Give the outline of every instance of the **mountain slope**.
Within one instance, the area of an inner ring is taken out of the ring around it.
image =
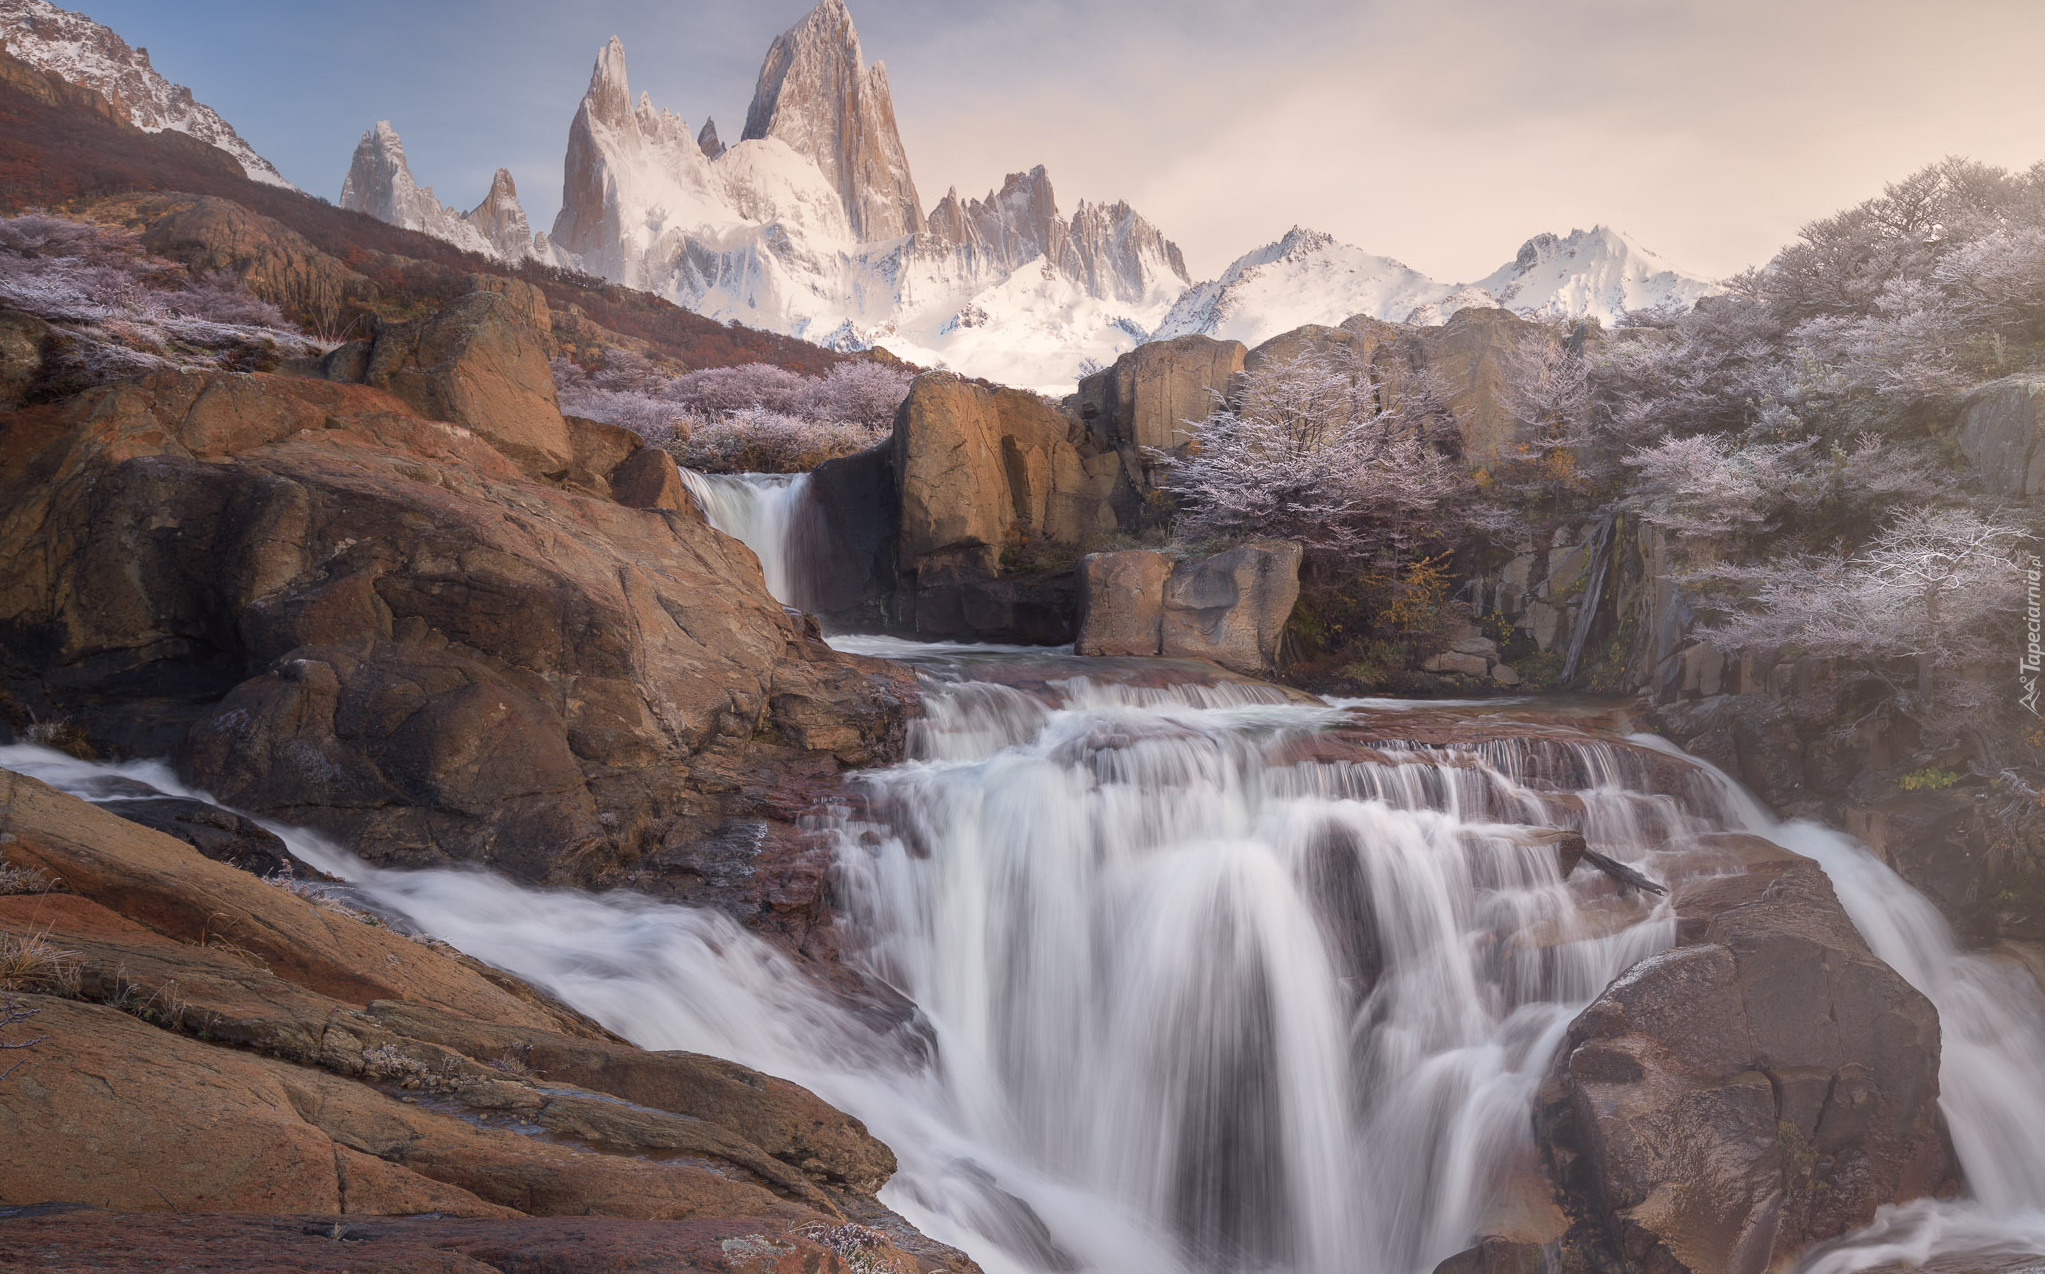
[[[514,267],[276,185],[256,183],[227,153],[177,131],[143,132],[100,94],[0,52],[0,214],[67,204],[91,215],[110,192],[165,192],[167,208],[206,198],[225,201],[275,223],[370,282],[370,301],[343,307],[332,330],[353,334],[379,315],[404,318],[473,290],[478,275],[523,279],[541,288],[557,315],[557,335],[597,350],[607,343],[637,350],[680,370],[762,362],[817,376],[844,357],[808,342],[708,319],[650,295],[529,263]],[[218,243],[220,266],[238,274],[264,255],[264,246],[231,239]],[[148,225],[138,224],[151,251],[185,261],[187,247],[175,225],[161,223],[171,240],[157,244]],[[129,194],[111,201],[124,206],[136,202]]]
[[[188,88],[171,83],[151,66],[146,49],[132,48],[117,34],[81,14],[57,8],[47,0],[0,0],[0,47],[30,65],[99,93],[137,127],[147,132],[173,131],[192,136],[231,155],[253,181],[289,189],[296,189],[212,109],[196,101]]]

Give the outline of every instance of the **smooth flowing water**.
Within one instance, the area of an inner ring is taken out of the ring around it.
[[[1851,840],[1808,824],[1779,825],[1708,766],[1685,772],[1651,755],[1659,740],[1590,737],[1565,719],[1445,718],[1443,705],[1301,702],[1269,687],[1195,677],[1171,665],[865,640],[861,650],[914,658],[925,675],[927,702],[908,763],[856,777],[816,827],[838,845],[840,907],[854,959],[916,1002],[917,1020],[888,1027],[813,988],[791,961],[722,915],[630,895],[532,890],[480,872],[375,870],[301,832],[289,836],[300,855],[346,877],[376,907],[545,987],[639,1044],[716,1053],[800,1082],[863,1119],[902,1164],[882,1197],[932,1236],[967,1249],[991,1271],[1259,1271],[1424,1274],[1515,1202],[1515,1184],[1533,1163],[1532,1095],[1569,1020],[1622,969],[1673,941],[1672,914],[1580,873],[1565,883],[1545,828],[1578,827],[1593,848],[1658,876],[1710,830],[1753,830],[1821,861],[1872,946],[1938,1003],[1946,1029],[1945,1110],[1976,1198],[1888,1210],[1871,1231],[1812,1258],[1813,1269],[1841,1274],[1919,1252],[2037,1250],[2045,1185],[2045,1015],[2036,983],[2015,966],[1959,952],[1931,906]],[[75,790],[106,786],[111,772],[38,749],[5,748],[0,763]],[[175,788],[163,767],[126,767],[125,779]],[[1341,726],[1373,722],[1377,744],[1345,743]]]
[[[683,481],[697,501],[711,526],[745,543],[759,559],[769,593],[786,606],[803,606],[801,574],[803,515],[810,498],[808,474],[707,474],[681,467]]]

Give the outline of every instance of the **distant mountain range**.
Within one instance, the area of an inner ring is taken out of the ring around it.
[[[1043,166],[1012,175],[982,198],[964,199],[953,188],[924,215],[880,63],[867,64],[844,0],[825,0],[769,47],[739,142],[723,145],[713,120],[698,129],[629,90],[623,45],[614,37],[600,52],[567,136],[562,208],[550,232],[533,234],[508,171],[500,169],[484,201],[466,213],[445,205],[411,175],[397,131],[384,121],[364,133],[342,187],[340,204],[502,261],[538,260],[652,292],[694,311],[846,349],[880,346],[912,362],[1061,393],[1089,360],[1103,362],[1146,340],[1195,333],[1254,343],[1305,323],[1336,323],[1357,313],[1412,324],[1438,324],[1463,307],[1498,305],[1534,317],[1614,319],[1629,308],[1689,304],[1717,289],[1606,227],[1534,236],[1501,268],[1472,283],[1442,284],[1411,268],[1301,227],[1236,259],[1218,278],[1195,283],[1177,246],[1127,203],[1082,203],[1067,218]],[[42,0],[0,0],[0,42],[17,57],[98,91],[142,128],[183,130],[232,154],[255,180],[288,185],[223,119],[161,76],[110,30]]]

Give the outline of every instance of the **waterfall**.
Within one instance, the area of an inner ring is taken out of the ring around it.
[[[680,475],[712,527],[743,542],[759,558],[768,592],[785,605],[803,608],[804,514],[811,500],[808,474],[705,474],[683,467]]]
[[[2030,1250],[2045,1234],[2045,996],[2016,966],[1960,951],[1930,905],[1849,838],[1806,823],[1779,824],[1708,765],[1682,790],[1655,789],[1657,739],[1593,737],[1557,719],[1500,733],[1482,708],[1371,701],[1301,703],[1259,684],[1193,684],[1162,664],[1115,680],[1112,664],[1049,654],[942,648],[916,656],[927,699],[907,763],[851,777],[848,798],[812,822],[837,847],[846,957],[901,990],[918,1008],[913,1020],[861,1012],[811,983],[790,959],[724,915],[632,895],[532,889],[477,871],[375,869],[306,833],[278,828],[301,857],[349,879],[364,903],[533,981],[641,1045],[716,1053],[803,1084],[864,1121],[901,1163],[882,1198],[931,1236],[967,1249],[992,1274],[1138,1270],[1160,1274],[1425,1274],[1513,1204],[1538,1167],[1529,1110],[1568,1022],[1622,970],[1674,941],[1669,904],[1615,893],[1584,872],[1565,882],[1542,828],[1577,827],[1597,851],[1662,876],[1700,835],[1729,828],[1763,834],[1821,862],[1872,948],[1938,1004],[1946,1036],[1942,1100],[1974,1199],[1886,1208],[1872,1228],[1810,1257],[1815,1274],[1844,1274],[1927,1252]],[[1468,741],[1333,746],[1330,728],[1363,718],[1395,737],[1417,707],[1434,723],[1463,711]],[[72,790],[105,793],[113,770],[22,745],[0,749],[0,763]],[[120,784],[174,786],[166,769],[128,766]]]

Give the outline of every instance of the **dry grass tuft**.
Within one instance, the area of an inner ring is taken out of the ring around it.
[[[25,991],[69,996],[77,994],[80,974],[76,959],[78,953],[60,948],[50,942],[46,930],[35,933],[0,932],[0,991]]]

